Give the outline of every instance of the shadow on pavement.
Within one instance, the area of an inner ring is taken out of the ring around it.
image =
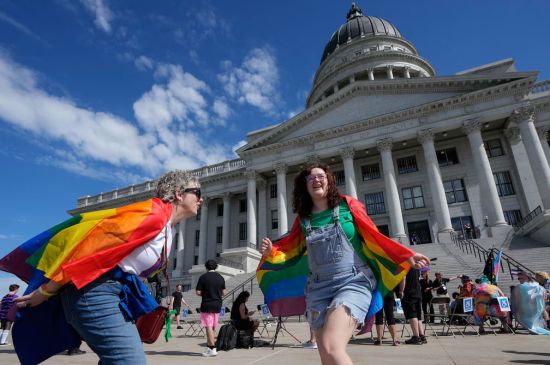
[[[197,352],[193,352],[175,351],[145,351],[146,356],[147,355],[157,355],[178,356],[183,356],[198,357],[202,357],[202,354]]]

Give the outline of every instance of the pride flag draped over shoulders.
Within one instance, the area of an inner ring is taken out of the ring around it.
[[[62,285],[71,282],[78,288],[83,287],[114,267],[136,248],[154,238],[170,220],[172,205],[155,198],[148,200],[117,208],[79,214],[43,232],[27,241],[0,260],[0,269],[14,274],[30,285],[27,291],[31,291],[49,279]]]
[[[305,304],[304,291],[309,270],[308,265],[305,238],[300,225],[300,218],[297,217],[289,234],[274,243],[272,252],[260,261],[257,271],[257,278],[271,312],[275,316],[288,316],[304,314],[306,308]],[[363,261],[367,263],[372,270],[377,280],[377,289],[374,293],[368,317],[376,313],[382,307],[382,298],[397,286],[411,268],[406,261],[414,255],[414,251],[381,234],[366,213],[364,205],[357,200],[348,196],[343,196],[349,206],[356,228],[362,239],[360,251],[356,248],[356,252]]]

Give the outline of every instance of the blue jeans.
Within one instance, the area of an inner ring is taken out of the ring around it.
[[[60,292],[64,313],[67,321],[90,347],[100,358],[99,364],[108,365],[137,365],[146,364],[143,347],[135,324],[122,313],[119,305],[122,286],[119,282],[110,279],[104,275],[80,290],[73,285],[68,285]]]

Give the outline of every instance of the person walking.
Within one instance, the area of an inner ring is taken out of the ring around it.
[[[170,303],[169,309],[172,310],[176,310],[175,319],[177,327],[177,329],[184,329],[181,325],[180,320],[181,310],[182,304],[188,308],[190,309],[189,305],[187,303],[183,298],[182,288],[183,288],[181,284],[176,285],[176,292],[175,290],[172,294],[172,299]]]
[[[422,313],[422,295],[420,283],[420,270],[413,268],[407,273],[406,277],[401,284],[401,290],[402,304],[405,316],[405,317],[409,322],[413,336],[409,339],[405,340],[405,344],[414,344],[419,345],[427,343],[427,340],[424,334],[421,317]]]
[[[200,316],[201,326],[205,328],[207,343],[207,349],[202,354],[202,356],[208,357],[217,356],[217,351],[215,345],[215,331],[219,320],[219,316],[222,306],[222,298],[226,290],[224,278],[219,273],[215,272],[218,265],[215,260],[208,260],[205,264],[207,272],[199,277],[196,287],[196,294],[201,297]]]
[[[13,333],[15,349],[22,363],[39,363],[60,352],[78,347],[82,338],[98,356],[102,364],[134,365],[147,364],[139,334],[134,322],[138,317],[155,309],[158,305],[141,279],[166,268],[168,254],[171,248],[174,226],[181,221],[195,216],[202,202],[200,186],[197,178],[187,171],[175,170],[165,174],[158,181],[154,198],[122,207],[80,214],[52,228],[28,241],[0,261],[0,269],[16,274],[29,283],[26,294],[15,300],[21,314]],[[32,261],[28,260],[22,253],[32,256]],[[36,346],[39,338],[41,346]]]
[[[429,276],[429,271],[425,271],[421,273],[422,280],[421,278],[420,283],[422,295],[422,310],[424,322],[428,323],[434,323],[434,317],[429,315],[434,315],[434,308],[431,302],[433,295],[432,291],[433,289],[433,283]]]
[[[13,322],[12,323],[13,318],[9,318],[10,311],[13,311],[12,307],[16,304],[14,300],[18,297],[17,293],[20,287],[20,286],[16,284],[12,284],[8,287],[9,291],[2,299],[0,305],[0,321],[1,325],[0,334],[0,346],[6,346],[10,344],[7,341]]]
[[[306,317],[315,334],[321,361],[325,365],[342,365],[353,364],[347,352],[346,347],[357,325],[364,322],[373,303],[371,316],[375,314],[382,305],[382,296],[393,289],[411,266],[422,267],[429,264],[428,258],[382,235],[366,214],[366,208],[356,199],[338,194],[334,175],[328,165],[316,164],[301,171],[294,180],[293,208],[298,215],[290,234],[275,244],[267,237],[262,240],[260,251],[263,257],[258,269],[259,281],[268,304],[280,305],[270,298],[284,297],[284,293],[271,293],[266,285],[268,278],[279,279],[287,274],[297,283],[303,274],[309,273],[305,288]],[[371,248],[392,267],[393,271],[384,266],[382,281],[380,265],[385,265],[377,260]],[[296,287],[284,287],[285,292],[298,293],[304,289]],[[295,297],[289,300],[294,307],[304,302]]]

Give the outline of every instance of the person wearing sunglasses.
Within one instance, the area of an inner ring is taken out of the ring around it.
[[[429,264],[429,259],[381,234],[367,215],[364,205],[354,198],[339,194],[335,178],[328,165],[316,164],[299,172],[294,181],[293,200],[293,210],[298,215],[290,233],[274,243],[268,238],[263,238],[259,251],[263,256],[258,269],[258,273],[267,303],[278,311],[284,304],[285,293],[301,293],[304,289],[292,287],[305,283],[305,304],[294,297],[287,302],[295,308],[304,305],[307,319],[315,334],[322,363],[326,365],[339,364],[353,364],[345,348],[357,326],[382,308],[384,295],[395,288],[405,275],[410,267],[423,267]],[[290,278],[285,284],[269,286],[269,282],[273,282]]]
[[[51,356],[64,350],[78,347],[82,338],[98,356],[102,364],[147,364],[138,332],[134,322],[138,317],[155,309],[158,305],[141,280],[166,269],[175,227],[182,220],[196,216],[202,202],[200,186],[197,178],[186,171],[176,170],[167,173],[159,179],[154,197],[148,200],[113,209],[80,214],[31,239],[0,261],[0,269],[14,273],[29,284],[26,294],[16,299],[20,314],[13,336],[15,349],[22,363],[39,363]],[[21,249],[33,256],[32,266],[21,255]],[[36,346],[36,339],[40,340],[42,346]]]

